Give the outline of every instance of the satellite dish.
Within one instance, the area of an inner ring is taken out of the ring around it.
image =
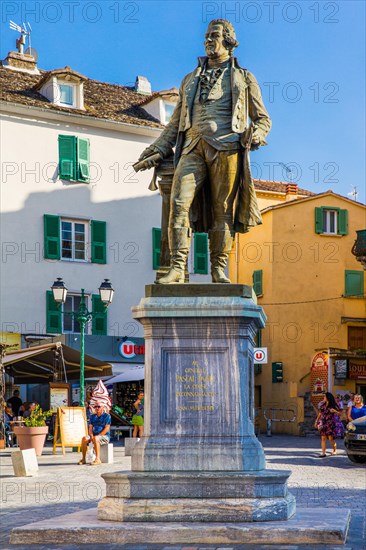
[[[25,52],[25,54],[30,55],[32,55],[35,59],[36,63],[38,59],[38,53],[36,49],[32,47],[28,47]]]

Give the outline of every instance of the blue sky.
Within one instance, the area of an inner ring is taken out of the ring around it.
[[[208,21],[221,17],[228,19],[234,24],[240,45],[235,52],[240,64],[255,74],[261,86],[264,101],[273,121],[273,127],[268,138],[268,145],[252,155],[253,176],[264,179],[288,181],[292,178],[302,187],[317,192],[329,189],[344,195],[352,192],[352,186],[358,186],[358,200],[365,202],[365,1],[361,0],[335,1],[281,0],[229,2],[170,1],[66,0],[21,1],[3,0],[1,4],[1,58],[15,48],[16,32],[9,30],[9,20],[30,22],[33,29],[32,44],[38,51],[40,68],[47,70],[68,66],[90,78],[131,86],[137,74],[147,76],[155,91],[178,86],[183,76],[195,68],[197,55],[204,55],[203,38]],[[291,169],[291,174],[282,165]]]

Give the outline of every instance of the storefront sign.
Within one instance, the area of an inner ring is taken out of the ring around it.
[[[267,364],[268,360],[268,353],[267,348],[254,348],[253,352],[254,356],[254,363],[257,364]]]
[[[348,367],[347,359],[336,359],[334,363],[335,367],[335,378],[342,379],[346,379],[347,377],[347,365]]]
[[[63,454],[65,454],[65,447],[80,447],[82,438],[88,433],[85,407],[61,407],[57,409],[57,411],[53,447],[53,454],[56,454],[57,447],[62,447]]]
[[[60,407],[65,407],[69,406],[70,384],[66,383],[50,383],[50,402],[49,409],[56,411]]]
[[[136,344],[134,341],[130,340],[126,340],[126,341],[120,343],[118,348],[119,354],[123,357],[127,359],[131,359],[137,356],[143,356],[145,352],[145,346]]]
[[[354,360],[350,360],[349,363],[349,378],[352,379],[366,379],[366,362],[358,362]]]
[[[310,383],[311,389],[311,402],[316,408],[323,399],[325,394],[328,390],[328,355],[322,352],[315,354],[312,360],[311,369]]]

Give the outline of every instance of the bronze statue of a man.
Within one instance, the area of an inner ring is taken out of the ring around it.
[[[232,52],[238,44],[232,24],[222,18],[209,22],[204,44],[207,56],[199,59],[198,68],[184,78],[180,87],[178,102],[169,123],[157,140],[141,154],[144,170],[157,164],[156,153],[163,159],[172,155],[175,146],[174,160],[175,168],[171,194],[171,206],[169,224],[169,244],[171,256],[170,271],[156,282],[162,284],[183,283],[186,261],[190,246],[191,230],[198,218],[201,228],[208,229],[209,237],[212,282],[217,283],[231,283],[225,274],[225,270],[235,231],[246,232],[250,227],[261,223],[261,216],[258,207],[254,187],[250,173],[249,150],[266,144],[265,138],[271,128],[271,121],[263,104],[259,87],[253,75],[240,67]]]

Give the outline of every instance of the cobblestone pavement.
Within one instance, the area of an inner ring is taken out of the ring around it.
[[[52,521],[57,521],[57,516],[95,507],[105,491],[105,484],[99,474],[130,469],[130,458],[124,456],[124,448],[119,441],[115,446],[115,463],[110,465],[106,464],[96,467],[76,465],[80,455],[69,450],[63,457],[60,450],[54,457],[51,447],[46,447],[43,456],[38,459],[40,468],[38,477],[24,478],[14,478],[11,460],[11,449],[0,451],[0,519],[1,523],[0,548],[5,549],[31,550],[36,548],[43,550],[52,548],[48,545],[9,546],[9,536],[12,528],[48,518]],[[294,550],[301,548],[331,550],[366,550],[366,466],[353,464],[346,456],[342,440],[338,443],[339,451],[337,456],[319,459],[319,439],[315,437],[304,438],[278,435],[272,437],[260,436],[266,455],[268,468],[290,470],[292,474],[289,480],[289,488],[296,498],[298,507],[319,508],[319,514],[324,507],[341,508],[350,508],[352,512],[350,529],[345,546],[324,545],[320,546],[274,545],[236,545],[234,550]],[[233,546],[190,546],[189,544],[180,546],[169,546],[168,540],[166,545],[113,545],[112,549],[135,550],[214,550],[230,550]],[[60,545],[52,547],[68,550],[94,550],[108,547],[107,541],[99,544],[85,546],[65,545],[60,541]]]

